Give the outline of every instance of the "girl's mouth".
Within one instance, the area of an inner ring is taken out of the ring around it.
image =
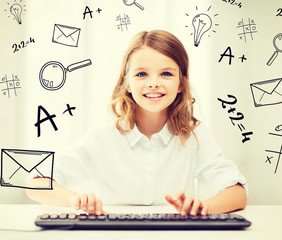
[[[143,96],[149,99],[159,99],[164,96],[166,95],[162,93],[149,93],[147,94],[143,94]]]

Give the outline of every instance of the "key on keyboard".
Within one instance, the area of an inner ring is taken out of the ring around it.
[[[100,216],[89,214],[90,215],[84,214],[65,213],[61,214],[44,214],[37,217],[35,221],[35,225],[45,228],[75,229],[80,230],[86,229],[101,230],[201,230],[216,230],[216,229],[220,230],[243,229],[250,226],[251,222],[239,215],[235,214],[210,214],[206,216],[183,216],[179,214],[166,214],[162,213],[156,214],[118,214],[100,215]]]

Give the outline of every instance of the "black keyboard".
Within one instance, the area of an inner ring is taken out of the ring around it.
[[[243,217],[237,214],[210,214],[206,216],[183,216],[179,214],[167,214],[163,213],[155,214],[119,214],[99,215],[86,214],[65,213],[61,214],[44,214],[37,217],[34,224],[43,228],[56,229],[65,229],[88,230],[228,230],[243,229],[249,227],[252,223]]]

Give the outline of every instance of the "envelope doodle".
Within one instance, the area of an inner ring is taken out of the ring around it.
[[[1,149],[1,180],[0,185],[4,187],[14,187],[31,189],[46,190],[53,190],[52,182],[53,176],[54,156],[54,152],[46,151],[29,150],[9,149]],[[46,186],[34,187],[28,187],[28,180],[35,176],[44,177],[48,178],[49,180]],[[43,169],[45,174],[44,175],[41,169]]]
[[[255,107],[278,104],[282,103],[282,78],[277,78],[279,79],[275,79],[269,80],[253,83],[250,84],[251,89]]]
[[[74,47],[78,47],[78,43],[81,29],[73,27],[63,25],[55,24],[54,26],[52,42],[68,46]]]

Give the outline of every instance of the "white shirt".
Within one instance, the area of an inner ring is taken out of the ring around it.
[[[211,187],[214,194],[230,186],[240,183],[247,189],[246,181],[232,161],[228,161],[223,157],[221,149],[209,133],[202,123],[194,129],[197,139],[192,135],[186,142],[185,147],[181,142],[179,137],[171,134],[166,125],[163,128],[160,132],[153,135],[150,140],[140,132],[136,126],[132,131],[126,133],[122,133],[113,125],[108,126],[88,133],[80,142],[67,153],[55,159],[55,166],[53,179],[64,186],[82,193],[93,193],[101,199],[104,204],[135,204],[139,205],[166,204],[164,197],[167,193],[172,195],[181,190],[185,192],[186,195],[193,196],[194,192],[193,185],[194,178],[200,177],[204,178]]]

